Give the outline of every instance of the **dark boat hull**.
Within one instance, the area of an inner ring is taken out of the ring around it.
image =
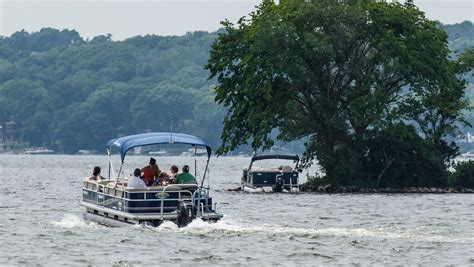
[[[241,184],[243,191],[251,193],[272,192],[282,192],[295,193],[299,192],[299,181],[298,172],[294,171],[289,172],[275,171],[269,170],[253,171],[249,171],[245,169],[243,173]]]

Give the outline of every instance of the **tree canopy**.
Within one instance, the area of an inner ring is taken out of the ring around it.
[[[462,71],[459,62],[450,60],[447,34],[413,5],[370,1],[345,1],[320,0],[316,1],[282,1],[278,4],[266,0],[247,18],[243,18],[235,25],[227,21],[223,24],[226,31],[219,35],[212,46],[207,67],[218,83],[216,87],[216,101],[228,109],[221,138],[220,153],[226,153],[250,141],[254,150],[271,147],[273,140],[269,137],[273,129],[278,129],[280,141],[307,138],[304,162],[310,164],[317,159],[329,181],[341,185],[353,184],[374,186],[431,185],[442,183],[450,159],[456,155],[458,147],[447,138],[456,134],[458,123],[465,123],[462,111],[469,106],[465,96],[465,81],[458,76]]]

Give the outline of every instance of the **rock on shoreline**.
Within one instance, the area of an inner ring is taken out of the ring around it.
[[[470,188],[456,188],[450,187],[446,188],[426,187],[418,187],[396,188],[362,188],[354,186],[347,186],[335,187],[330,184],[325,185],[321,185],[317,187],[312,186],[310,183],[306,182],[300,186],[300,191],[303,192],[329,193],[426,193],[435,194],[458,193],[474,193],[474,189]]]

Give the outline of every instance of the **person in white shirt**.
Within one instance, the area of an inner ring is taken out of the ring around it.
[[[146,184],[145,183],[140,177],[141,172],[138,168],[134,170],[134,177],[128,179],[128,187],[141,188],[146,188]]]

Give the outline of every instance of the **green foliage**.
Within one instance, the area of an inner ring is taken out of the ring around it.
[[[457,163],[454,168],[454,171],[451,176],[451,186],[460,187],[470,188],[474,188],[474,161],[468,160],[470,161],[461,162]]]
[[[44,146],[68,153],[74,153],[81,149],[102,150],[106,141],[117,136],[148,131],[169,131],[172,117],[174,121],[174,130],[198,135],[215,147],[219,141],[216,133],[220,132],[223,110],[213,101],[211,85],[214,81],[207,81],[208,74],[203,68],[208,56],[208,51],[216,34],[204,32],[189,33],[184,36],[140,36],[117,42],[111,40],[111,35],[98,36],[89,41],[83,40],[76,31],[47,29],[32,33],[23,31],[17,32],[9,37],[0,37],[0,124],[13,119],[21,126],[20,140],[35,146]]]
[[[0,37],[0,124],[15,119],[21,126],[21,140],[36,146],[46,146],[59,151],[74,153],[79,149],[101,150],[108,139],[120,135],[147,131],[167,131],[170,127],[170,117],[174,119],[175,130],[195,134],[203,138],[214,147],[220,144],[219,138],[226,109],[214,103],[214,93],[211,88],[216,80],[207,80],[209,73],[202,67],[208,60],[210,48],[218,33],[225,34],[228,30],[222,29],[215,33],[199,32],[188,33],[183,36],[139,36],[118,42],[112,41],[110,35],[97,36],[91,40],[83,40],[76,31],[46,28],[36,32],[19,31],[8,37]],[[284,60],[295,51],[303,53],[294,63],[281,60],[268,61],[276,70],[284,65],[288,71],[290,65],[302,62],[317,62],[334,57],[335,52],[325,32],[337,31],[342,41],[354,35],[347,29],[343,29],[336,24],[314,36],[309,33],[303,35],[311,46],[298,47],[293,35],[284,39],[277,37],[280,33],[292,30],[297,33],[304,33],[312,25],[305,26],[304,17],[300,17],[300,24],[291,26],[278,21],[267,20],[280,28],[270,31],[262,26],[254,34],[264,37],[258,44],[251,44],[252,39],[247,40],[255,52],[255,58],[278,51]],[[302,113],[291,110],[296,108],[295,101],[288,97],[283,90],[275,94],[270,87],[266,93],[249,100],[249,108],[260,102],[272,107],[273,111],[284,111],[295,115],[295,120],[299,120]],[[458,44],[469,44],[473,36],[467,34],[473,27],[471,22],[454,25],[438,25],[447,31],[452,42],[460,52],[468,49]],[[374,102],[374,97],[360,94],[352,106],[358,108],[351,111],[359,125],[364,120],[363,109],[371,109],[375,117],[380,107],[363,105],[365,100]],[[341,171],[350,169],[352,158],[346,159],[329,154],[325,161],[336,164]],[[268,139],[274,140],[278,132],[283,142],[298,138],[298,132],[289,133],[273,130]],[[344,136],[346,131],[351,131],[351,127],[347,128],[343,116],[339,115],[339,127],[334,136]],[[246,118],[264,125],[274,120],[270,112],[264,121],[259,116],[257,109],[252,117]],[[344,142],[338,141],[335,147],[346,151],[349,156],[356,152]],[[307,132],[311,131],[312,121],[301,116],[303,129]],[[309,146],[321,146],[314,142],[311,135],[305,135]],[[324,77],[324,72],[309,72],[308,77]],[[308,16],[314,20],[323,20],[324,16],[317,17],[308,10]],[[285,18],[292,15],[293,9],[287,6],[288,14],[280,13]],[[242,130],[241,137],[253,137],[252,133]],[[262,68],[257,68],[264,77],[272,78]],[[347,24],[358,21],[354,18],[340,21]],[[270,44],[275,40],[275,48],[267,49],[266,41]],[[308,74],[307,70],[295,68],[293,72],[307,71],[300,76]],[[288,42],[286,50],[275,50]],[[327,116],[326,120],[334,119],[326,114],[321,114]],[[284,89],[286,84],[282,83],[279,88]],[[328,106],[339,104],[336,100]],[[325,101],[319,101],[320,105],[326,105]],[[246,58],[246,62],[251,62],[252,58]],[[470,123],[474,122],[470,114]],[[261,58],[262,63],[268,62]]]
[[[250,17],[241,19],[236,25],[224,21],[225,32],[220,34],[212,46],[207,68],[218,82],[216,89],[216,101],[228,109],[221,138],[223,143],[217,152],[226,153],[250,141],[253,149],[267,148],[274,144],[270,134],[276,127],[279,131],[278,139],[288,141],[303,138],[307,140],[303,162],[309,165],[316,158],[324,169],[326,177],[336,185],[391,186],[428,185],[442,184],[446,174],[447,162],[456,155],[458,149],[446,139],[457,133],[457,123],[464,123],[462,110],[468,106],[464,94],[465,82],[459,78],[459,63],[450,61],[447,43],[447,34],[413,5],[379,3],[371,1],[281,1],[278,5],[271,1],[264,1]],[[414,164],[419,157],[419,165]]]
[[[368,142],[369,153],[365,159],[366,184],[362,186],[388,188],[386,187],[395,188],[416,186],[417,187],[427,186],[431,187],[446,186],[446,181],[448,164],[444,159],[444,154],[454,154],[456,150],[446,152],[440,149],[429,140],[424,139],[419,135],[414,127],[410,125],[399,124],[397,125],[392,125],[374,134]]]

